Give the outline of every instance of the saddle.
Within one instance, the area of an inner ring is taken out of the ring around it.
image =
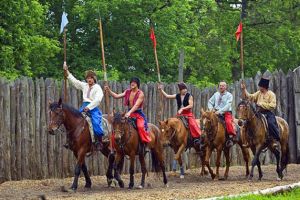
[[[194,144],[199,142],[200,144],[200,138],[194,139],[192,138],[189,128],[188,120],[187,117],[183,116],[177,116],[177,118],[181,120],[184,125],[184,126],[188,131],[188,137],[187,144],[185,150],[186,152],[189,148],[190,150],[194,145]]]
[[[218,115],[219,122],[222,124],[225,130],[226,140],[230,139],[229,138],[229,134],[227,132],[226,127],[225,116],[223,115]],[[240,131],[240,127],[239,126],[236,122],[232,121],[232,124],[236,133],[236,136],[237,140],[240,140],[241,135]]]

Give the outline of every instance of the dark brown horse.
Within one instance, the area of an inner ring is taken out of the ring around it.
[[[286,169],[287,165],[289,161],[289,149],[288,145],[289,135],[289,128],[287,123],[284,119],[280,117],[276,117],[280,132],[280,147],[281,151],[273,145],[275,141],[268,135],[267,123],[261,113],[257,111],[253,105],[248,101],[241,101],[238,106],[238,111],[239,123],[245,125],[245,131],[246,135],[243,137],[245,141],[250,147],[253,153],[254,157],[252,161],[252,166],[249,178],[249,180],[252,180],[254,171],[254,168],[257,164],[259,175],[259,179],[260,181],[263,175],[261,168],[261,164],[259,158],[260,154],[264,149],[268,148],[275,155],[276,159],[276,171],[278,175],[278,178],[280,181],[283,177],[283,170]]]
[[[118,171],[117,167],[116,167],[124,156],[128,154],[130,161],[130,168],[129,170],[130,174],[130,178],[129,189],[132,189],[134,185],[134,174],[135,156],[138,155],[141,166],[142,174],[141,183],[139,188],[143,188],[145,183],[145,176],[147,171],[143,153],[139,153],[139,135],[137,131],[134,127],[134,120],[131,118],[125,118],[125,113],[121,114],[118,112],[113,115],[112,124],[114,136],[114,144],[116,151],[115,166],[114,170]],[[152,162],[152,166],[156,172],[162,171],[163,175],[163,182],[167,187],[167,178],[165,172],[165,166],[163,156],[163,147],[160,141],[160,130],[154,125],[148,122],[149,133],[152,141],[148,143],[148,147],[151,151]],[[118,173],[115,173],[115,179],[117,179],[120,185],[124,185],[123,181]]]
[[[81,170],[85,177],[86,184],[85,185],[86,188],[90,188],[92,183],[88,171],[85,161],[86,154],[93,151],[92,142],[88,126],[88,124],[82,114],[77,110],[69,105],[63,104],[61,99],[59,99],[59,102],[49,103],[50,119],[48,126],[48,130],[49,134],[55,135],[55,131],[59,129],[63,124],[65,126],[67,139],[69,142],[70,148],[77,160],[77,163],[75,169],[75,175],[73,183],[71,187],[72,190],[76,190],[78,186],[78,180]],[[101,151],[109,160],[109,166],[106,174],[109,187],[112,182],[113,178],[112,172],[114,160],[114,155],[109,148],[109,144],[106,144]],[[119,166],[121,170],[123,166],[123,162],[121,159]]]
[[[219,171],[221,155],[222,151],[224,151],[226,162],[226,168],[224,176],[225,181],[228,177],[229,170],[230,164],[230,147],[225,146],[226,138],[226,129],[222,122],[220,121],[218,116],[214,112],[210,111],[205,112],[201,108],[201,119],[202,125],[201,127],[203,132],[201,133],[205,135],[206,150],[206,154],[205,163],[211,175],[212,179],[219,179]],[[243,146],[242,139],[238,138],[239,139],[237,143],[241,148],[246,166],[246,176],[250,175],[249,174],[249,153],[248,149]],[[216,174],[214,174],[210,166],[209,162],[212,152],[215,148],[217,150],[216,167]]]
[[[184,150],[188,147],[193,147],[200,155],[200,156],[202,163],[201,175],[203,175],[206,173],[205,170],[204,160],[205,156],[205,152],[200,152],[200,145],[197,143],[188,144],[189,131],[185,126],[181,120],[182,119],[176,118],[168,118],[167,120],[163,121],[159,121],[160,128],[162,135],[162,143],[165,145],[170,145],[170,146],[173,150],[175,154],[174,159],[177,160],[180,166],[180,178],[184,178],[183,165],[182,159],[181,156]]]

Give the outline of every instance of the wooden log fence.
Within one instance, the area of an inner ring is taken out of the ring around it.
[[[55,178],[61,178],[73,175],[75,163],[75,159],[71,151],[64,149],[63,145],[66,141],[66,136],[64,132],[59,133],[55,136],[47,134],[47,124],[49,120],[49,113],[48,102],[53,100],[57,101],[63,92],[63,86],[62,82],[48,78],[46,79],[40,78],[33,80],[29,78],[23,77],[14,81],[9,81],[0,77],[0,182],[11,180]],[[290,129],[289,145],[291,162],[296,163],[300,163],[300,67],[293,71],[289,71],[286,75],[280,70],[272,73],[266,72],[271,78],[270,89],[276,93],[278,105],[276,110],[276,114],[284,118],[288,122]],[[160,113],[159,99],[159,93],[156,83],[141,84],[141,89],[144,91],[146,99],[144,106],[144,110],[149,122],[158,125],[158,118],[166,119],[176,115],[176,100],[164,100],[162,117],[157,115]],[[196,118],[200,118],[200,110],[202,106],[206,110],[208,100],[216,90],[216,87],[201,90],[194,86],[189,85],[189,91],[193,94],[195,103],[193,108]],[[89,170],[92,175],[104,175],[108,164],[106,159],[101,153],[97,153],[93,156],[86,158]],[[69,85],[68,90],[69,105],[70,104],[78,109],[82,101],[82,93]],[[194,168],[200,166],[200,161],[198,155],[192,150],[185,152],[185,168]],[[228,86],[234,97],[233,106],[235,115],[235,109],[241,97],[240,80]],[[238,146],[234,146],[231,151],[231,155],[232,165],[244,165],[241,151]],[[259,71],[256,76],[245,80],[248,91],[253,92],[257,90],[257,85],[261,75]],[[109,84],[112,90],[120,93],[129,87],[128,82],[120,82],[110,81]],[[174,154],[172,149],[166,148],[164,152],[167,166],[167,170],[171,170]],[[123,100],[116,100],[110,97],[110,105],[117,110],[124,111]],[[274,157],[268,152],[261,156],[263,164],[275,163]],[[164,84],[167,93],[173,94],[178,92],[177,84]],[[128,174],[129,168],[129,161],[125,159],[124,172]],[[151,165],[151,158],[147,155],[146,160],[148,169]],[[140,173],[140,165],[137,160],[136,167],[136,171]],[[103,102],[100,107],[104,114],[106,112]],[[216,155],[214,152],[211,161],[213,166]],[[100,85],[103,86],[103,81],[99,81]]]

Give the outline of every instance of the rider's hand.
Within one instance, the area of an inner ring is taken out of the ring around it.
[[[66,63],[67,62],[64,62],[63,67],[64,70],[67,71],[68,71],[68,67]]]
[[[178,114],[181,114],[183,110],[182,108],[178,110]]]
[[[219,115],[221,113],[218,111],[213,112],[217,115]]]
[[[241,85],[241,89],[244,90],[246,89],[246,86],[244,82],[242,82]]]
[[[128,111],[125,115],[125,118],[128,118],[129,117],[131,113],[129,112]]]
[[[109,86],[105,85],[104,88],[105,91],[110,91],[110,90]]]
[[[84,110],[84,112],[88,112],[90,109],[87,107],[85,107]]]
[[[158,90],[162,90],[163,89],[163,85],[161,84],[158,85]]]

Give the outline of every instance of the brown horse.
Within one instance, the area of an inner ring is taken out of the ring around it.
[[[118,112],[113,115],[112,124],[114,136],[114,146],[116,150],[115,166],[116,166],[125,155],[128,155],[130,160],[130,168],[129,170],[130,174],[130,178],[129,189],[132,189],[134,185],[134,174],[135,156],[138,155],[141,166],[142,174],[141,183],[139,188],[143,188],[145,183],[145,175],[147,171],[143,153],[139,153],[139,145],[140,141],[138,132],[134,127],[134,119],[130,118],[125,118],[125,113],[121,114]],[[167,178],[165,172],[165,166],[163,156],[163,147],[160,141],[160,131],[154,124],[148,123],[149,132],[150,134],[151,140],[148,144],[149,149],[151,150],[152,163],[153,169],[157,172],[162,169],[163,175],[163,182],[167,187]],[[119,183],[119,184],[125,186],[119,174],[115,172],[115,178]],[[115,167],[115,170],[118,172],[118,169]]]
[[[173,150],[175,154],[174,159],[177,160],[180,166],[180,178],[184,178],[183,164],[181,156],[182,152],[188,147],[193,147],[196,151],[200,153],[200,157],[202,161],[202,166],[201,175],[205,175],[205,167],[204,162],[205,154],[204,152],[200,152],[200,145],[197,143],[188,144],[189,131],[185,126],[182,121],[178,118],[170,118],[164,121],[159,121],[160,128],[162,135],[162,141],[164,145],[170,145]]]
[[[202,125],[201,127],[203,132],[201,133],[205,135],[206,150],[205,165],[207,166],[213,180],[214,179],[219,179],[219,171],[221,155],[222,151],[224,151],[226,162],[226,169],[224,175],[225,181],[228,177],[230,162],[230,147],[225,146],[226,140],[226,129],[222,122],[220,121],[218,116],[214,112],[210,111],[205,112],[201,108],[201,119]],[[238,142],[235,141],[241,148],[246,166],[246,176],[250,175],[249,174],[249,152],[247,148],[243,147],[242,139],[238,138]],[[214,149],[218,150],[217,151],[216,166],[216,174],[214,174],[210,166],[209,162],[211,154]]]
[[[261,165],[259,159],[260,154],[264,149],[268,148],[275,155],[276,159],[276,171],[280,180],[283,178],[283,170],[286,169],[287,165],[289,161],[289,146],[288,148],[289,128],[287,123],[282,117],[276,117],[277,122],[280,130],[280,147],[281,151],[277,148],[273,146],[275,141],[268,136],[268,132],[266,120],[265,120],[261,113],[256,110],[252,104],[248,101],[241,101],[238,106],[239,123],[244,125],[246,130],[245,133],[248,133],[243,137],[249,145],[254,155],[252,162],[252,166],[249,178],[251,181],[253,177],[254,168],[257,164],[259,175],[259,179],[260,181],[263,175],[261,168]]]
[[[75,175],[73,183],[71,187],[72,190],[76,190],[78,186],[78,180],[81,170],[85,177],[86,182],[85,187],[90,188],[92,183],[85,163],[85,158],[86,154],[92,151],[92,143],[90,134],[88,124],[82,114],[77,110],[69,105],[63,104],[61,99],[59,99],[59,102],[49,103],[50,117],[50,121],[48,125],[48,130],[49,134],[55,135],[55,130],[59,130],[59,129],[63,124],[65,127],[68,141],[69,141],[71,151],[72,150],[74,155],[77,159],[77,163],[75,169]],[[114,160],[114,155],[109,149],[109,144],[106,144],[101,151],[109,160],[109,166],[106,174],[109,187],[112,182],[113,178],[112,172]],[[121,170],[123,166],[123,161],[120,161],[120,165],[118,166]]]

